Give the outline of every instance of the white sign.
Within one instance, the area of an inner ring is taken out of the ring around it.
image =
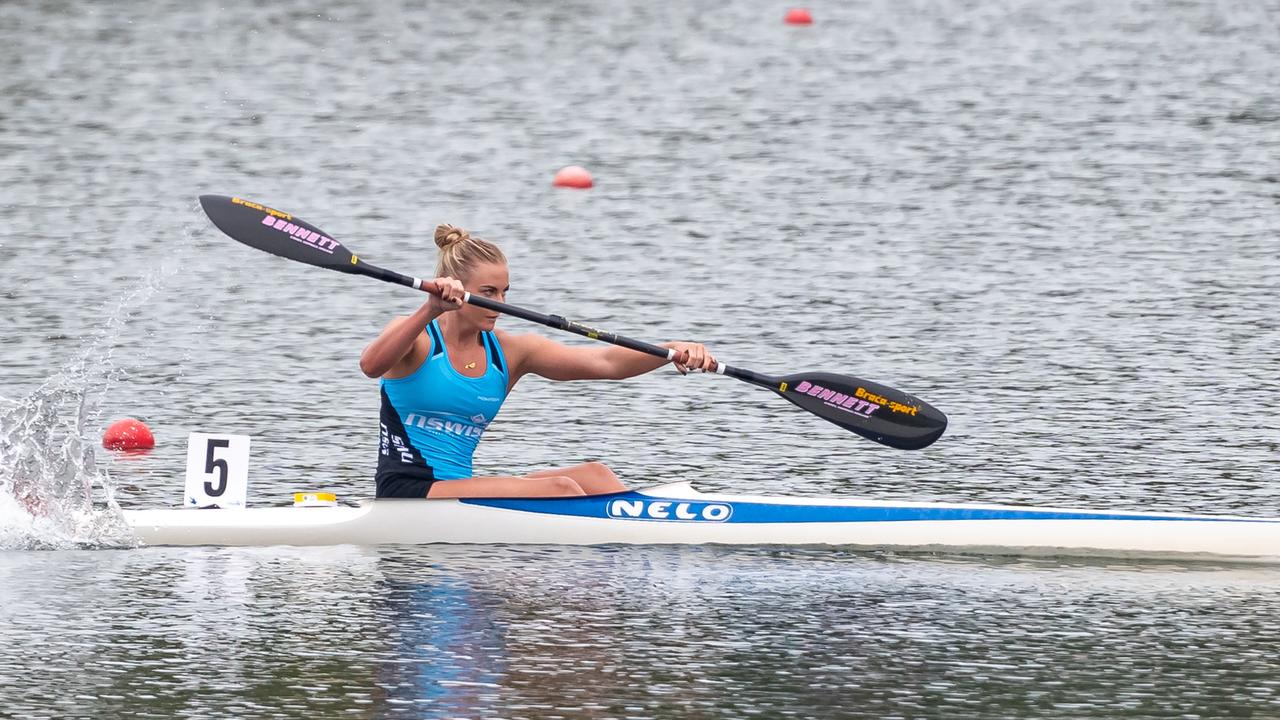
[[[194,432],[189,434],[184,507],[199,507],[242,508],[246,505],[250,437],[245,435],[210,434]]]

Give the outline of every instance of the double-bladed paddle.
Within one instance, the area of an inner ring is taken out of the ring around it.
[[[941,437],[948,423],[944,414],[927,403],[897,389],[845,375],[823,372],[803,372],[785,376],[771,376],[719,363],[716,372],[771,390],[799,407],[870,440],[899,449],[921,449]],[[212,222],[229,237],[257,249],[292,260],[337,271],[366,276],[427,291],[434,290],[420,279],[396,273],[363,261],[328,234],[290,214],[241,198],[202,194],[199,201]],[[676,351],[582,325],[557,315],[548,315],[467,293],[463,300],[469,304],[666,359],[676,360]]]

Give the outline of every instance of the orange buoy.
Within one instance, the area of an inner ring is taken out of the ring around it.
[[[133,418],[125,418],[112,423],[104,432],[102,442],[104,448],[116,450],[129,450],[150,449],[154,447],[155,441],[153,434],[147,425],[141,421]]]
[[[793,8],[788,10],[785,16],[785,23],[795,25],[807,25],[812,24],[813,20],[809,10],[802,8]]]
[[[562,168],[556,173],[553,180],[553,185],[557,187],[564,187],[582,189],[593,187],[593,180],[591,174],[585,169],[579,166],[573,165]]]

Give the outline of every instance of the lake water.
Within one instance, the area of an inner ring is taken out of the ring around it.
[[[882,449],[734,380],[662,371],[621,383],[522,382],[479,448],[476,470],[497,474],[603,459],[631,484],[690,478],[703,490],[1280,515],[1280,234],[1280,4],[1273,2],[859,2],[815,6],[813,27],[784,26],[784,6],[758,2],[700,3],[178,3],[0,3],[0,707],[16,717],[656,717],[1208,717],[1280,715],[1280,573],[1265,566],[1004,559],[757,548],[133,548],[107,501],[138,508],[179,502],[189,431],[252,435],[251,497],[270,504],[301,488],[370,496],[377,439],[377,385],[358,372],[359,352],[391,316],[412,312],[421,298],[401,288],[301,266],[239,246],[212,228],[194,202],[199,193],[240,194],[301,215],[382,267],[429,276],[434,225],[450,221],[500,243],[511,258],[512,302],[648,340],[701,339],[728,363],[776,374],[812,368],[860,375],[912,391],[949,414],[952,426],[936,445],[919,453]],[[125,415],[144,417],[158,435],[155,452],[123,457],[94,448],[106,422]],[[585,193],[551,188],[551,173],[569,163],[591,168],[598,184]],[[41,493],[59,513],[36,522],[14,500],[15,486]]]

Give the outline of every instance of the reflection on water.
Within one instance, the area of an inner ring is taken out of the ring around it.
[[[1280,635],[1268,617],[1280,609],[1280,581],[1271,570],[1226,565],[1098,564],[715,548],[340,548],[164,549],[60,553],[64,571],[49,584],[42,554],[0,555],[0,601],[7,630],[0,656],[0,676],[7,677],[6,710],[20,717],[71,707],[91,716],[305,716],[351,714],[360,717],[654,716],[684,714],[731,718],[756,713],[816,716],[872,714],[1038,716],[1199,714],[1218,717],[1265,706],[1280,710],[1280,682],[1272,650]],[[99,590],[88,604],[79,589],[87,583]]]

